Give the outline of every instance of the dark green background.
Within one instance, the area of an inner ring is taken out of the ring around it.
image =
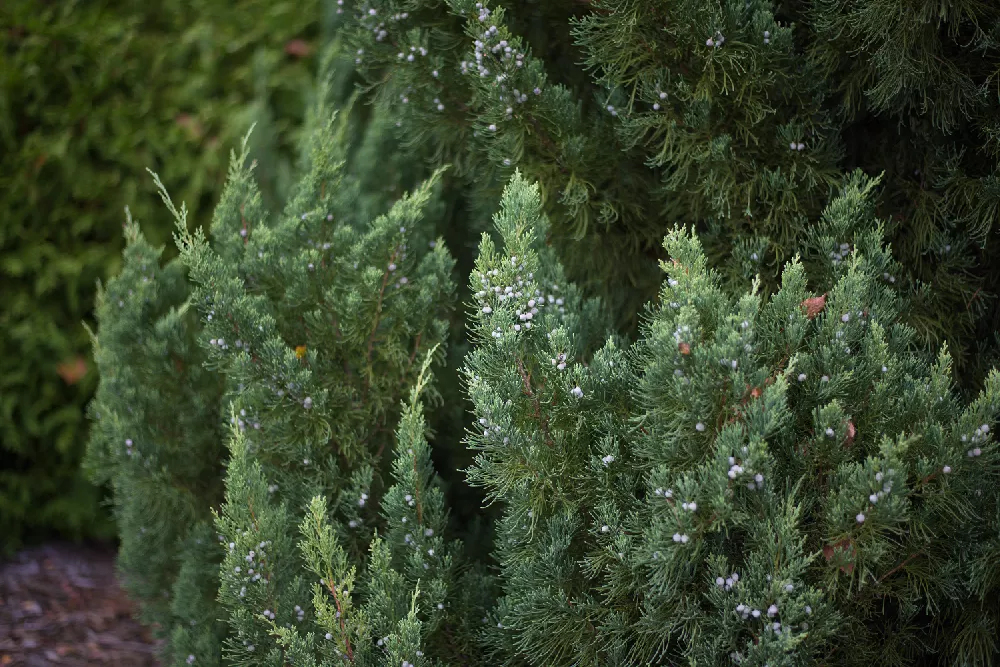
[[[318,0],[167,0],[153,3],[142,0],[8,0],[0,3],[0,359],[0,556],[25,543],[57,535],[72,539],[112,536],[113,530],[101,503],[103,492],[90,484],[78,469],[89,429],[82,410],[95,389],[97,379],[83,322],[91,322],[96,281],[117,273],[123,241],[121,232],[126,204],[152,242],[167,244],[167,256],[172,256],[171,221],[155,192],[147,167],[159,173],[174,198],[189,205],[191,226],[206,223],[228,167],[229,151],[254,120],[261,121],[254,135],[258,152],[288,158],[315,71],[315,45],[335,17],[325,16]],[[84,363],[87,373],[73,383],[60,376],[60,364],[77,364]],[[266,188],[280,188],[284,172],[275,168],[261,174]]]

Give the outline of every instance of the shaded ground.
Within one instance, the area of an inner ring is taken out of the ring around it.
[[[146,629],[131,618],[131,605],[115,580],[113,549],[56,544],[24,550],[11,560],[0,562],[0,667],[69,666],[97,665],[154,666],[156,647]]]

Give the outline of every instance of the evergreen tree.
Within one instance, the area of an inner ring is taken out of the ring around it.
[[[114,514],[120,537],[118,564],[124,587],[139,604],[139,619],[172,635],[172,644],[210,655],[219,632],[215,592],[219,559],[210,511],[222,494],[222,429],[218,417],[223,387],[221,378],[202,367],[207,358],[197,339],[200,326],[191,306],[184,268],[176,260],[160,267],[161,249],[154,249],[143,237],[137,225],[129,216],[125,228],[126,245],[122,272],[97,292],[98,335],[93,336],[94,357],[102,373],[98,391],[88,410],[93,424],[85,462],[94,480],[108,484],[113,492]]]
[[[250,170],[237,158],[210,244],[202,233],[177,235],[203,325],[196,335],[206,374],[221,370],[230,435],[224,499],[214,506],[217,543],[199,513],[190,531],[204,559],[166,542],[184,565],[173,583],[171,657],[175,664],[661,664],[993,664],[997,656],[1000,458],[992,435],[1000,405],[1000,374],[992,373],[980,397],[966,404],[952,392],[948,351],[928,365],[901,317],[901,300],[884,276],[898,270],[871,201],[877,183],[858,172],[846,179],[811,239],[821,257],[847,239],[854,250],[811,286],[798,258],[787,264],[779,291],[765,298],[758,283],[737,299],[728,294],[692,233],[677,227],[665,239],[667,279],[633,346],[612,334],[599,301],[582,297],[544,241],[547,227],[538,188],[515,173],[495,218],[498,243],[485,234],[473,275],[472,351],[464,373],[476,417],[467,442],[477,455],[468,479],[502,508],[494,542],[499,581],[462,559],[458,543],[444,539],[448,515],[430,457],[420,396],[435,397],[427,374],[442,341],[450,261],[440,243],[415,243],[430,182],[367,227],[338,226],[320,213],[336,209],[336,121],[323,126],[309,172],[285,213],[271,222],[256,205]],[[116,491],[148,474],[118,430],[106,433]],[[109,381],[96,410],[103,427],[123,421],[132,406]],[[217,593],[216,624],[181,624]],[[345,324],[379,317],[378,355],[366,356],[372,330]],[[393,269],[412,276],[390,300],[381,291]],[[143,489],[153,499],[176,496],[169,479]],[[122,519],[142,500],[119,493]],[[336,251],[323,255],[323,231],[337,233]],[[172,443],[154,435],[150,449],[164,457]],[[319,327],[325,301],[339,327]],[[393,257],[406,233],[409,257]],[[394,382],[375,383],[375,363]]]
[[[232,553],[219,548],[248,507],[236,505],[260,489],[249,482],[266,478],[264,489],[275,509],[257,508],[269,520],[268,571],[265,581],[271,612],[296,620],[308,597],[301,564],[312,562],[295,548],[298,522],[325,497],[351,562],[360,565],[376,528],[398,517],[381,508],[402,401],[417,382],[424,357],[442,361],[448,314],[453,308],[452,260],[434,231],[434,218],[444,211],[437,193],[440,171],[389,207],[393,193],[413,171],[400,159],[393,170],[368,159],[346,174],[351,135],[361,135],[361,152],[385,145],[382,120],[361,128],[348,112],[333,116],[331,83],[318,96],[305,172],[278,216],[267,213],[247,160],[248,140],[236,156],[208,238],[202,230],[187,231],[186,207],[176,208],[159,182],[162,197],[176,220],[180,257],[161,269],[158,251],[148,245],[131,219],[126,227],[125,269],[101,294],[95,350],[103,378],[90,412],[97,425],[88,450],[88,465],[96,479],[111,481],[122,544],[119,564],[130,593],[140,601],[145,622],[156,623],[169,638],[165,658],[172,663],[215,663],[247,652],[237,639],[253,636],[263,655],[280,650],[247,632],[234,607],[240,587],[230,590]],[[445,515],[431,482],[419,405],[411,402],[405,436],[422,449],[420,475],[413,481],[397,470],[397,482],[419,484],[427,490],[428,531],[442,531]],[[443,569],[436,581],[425,580],[420,590],[440,602],[452,599],[448,546],[429,533],[413,543],[439,552]],[[223,482],[225,428],[236,429],[226,486]],[[426,383],[424,397],[436,403],[441,397]],[[328,69],[338,62],[335,48],[326,59]],[[439,623],[423,620],[428,631],[437,631]],[[450,637],[460,637],[460,625],[449,629]],[[285,569],[270,571],[271,557]]]
[[[465,370],[480,429],[468,437],[478,456],[469,478],[505,507],[495,543],[503,590],[484,637],[494,659],[505,664],[587,665],[690,664],[992,664],[998,658],[1000,516],[997,489],[1000,461],[992,433],[1000,406],[1000,373],[991,373],[982,394],[967,406],[953,393],[947,349],[930,365],[914,349],[915,331],[901,321],[900,300],[883,276],[899,269],[883,242],[884,222],[873,216],[874,181],[855,172],[828,206],[814,235],[824,254],[847,238],[853,250],[841,261],[829,261],[827,278],[810,285],[798,258],[785,266],[778,291],[767,298],[757,282],[739,298],[728,296],[695,235],[678,227],[665,238],[667,279],[657,304],[648,309],[639,341],[629,350],[613,339],[591,355],[590,304],[579,300],[544,245],[546,226],[538,190],[515,173],[495,220],[503,248],[484,237],[472,284],[477,288],[473,332],[477,344]]]
[[[226,503],[217,522],[224,541],[229,539],[219,594],[233,628],[228,652],[232,664],[373,665],[412,665],[453,664],[473,649],[472,636],[461,620],[478,611],[468,605],[486,592],[481,575],[466,574],[467,592],[457,591],[459,544],[442,538],[448,517],[431,463],[419,395],[426,382],[432,354],[428,354],[400,419],[392,459],[392,484],[380,499],[368,495],[370,481],[341,495],[343,510],[331,512],[326,497],[313,496],[299,526],[298,544],[289,529],[295,527],[295,514],[287,502],[275,502],[261,463],[250,454],[246,436],[237,429],[233,431]],[[361,517],[378,502],[381,512],[370,518],[383,529],[371,539],[361,518],[331,524],[331,515]],[[349,551],[354,544],[369,542],[366,558]],[[438,658],[447,657],[447,662],[429,659],[427,651]]]
[[[174,664],[322,665],[993,664],[1000,658],[1000,457],[993,436],[1000,404],[1000,374],[992,372],[972,399],[958,394],[947,344],[927,354],[928,335],[909,310],[948,293],[917,286],[918,270],[886,240],[896,232],[884,208],[893,177],[842,171],[843,120],[818,77],[822,60],[797,63],[791,32],[765,3],[749,2],[751,27],[776,46],[742,106],[713,98],[755,61],[755,44],[734,36],[747,8],[731,5],[594,2],[589,20],[555,3],[531,20],[517,2],[494,8],[466,1],[385,3],[359,5],[351,58],[375,78],[373,107],[337,100],[331,83],[319,94],[299,180],[280,214],[267,213],[244,148],[234,161],[210,234],[186,231],[185,212],[160,191],[177,222],[180,261],[163,269],[132,225],[126,273],[107,288],[96,342],[107,377],[92,413],[101,426],[91,445],[93,468],[113,482],[123,540],[122,566],[149,615],[171,633],[166,656]],[[500,202],[470,271],[463,392],[472,403],[465,443],[476,458],[465,473],[493,511],[465,506],[494,532],[492,558],[459,547],[448,508],[446,482],[459,442],[452,431],[428,429],[430,414],[461,412],[457,395],[445,406],[429,375],[448,338],[461,337],[451,256],[433,226],[467,204],[467,229],[480,229]],[[591,68],[611,68],[611,33],[628,36],[626,54],[645,37],[628,30],[668,16],[679,78],[648,100],[671,128],[678,153],[654,166],[644,141],[625,140],[639,117],[628,101],[652,92],[615,82],[643,62],[633,53],[607,81],[570,75],[553,84],[522,38],[557,18],[566,25],[543,55],[569,71],[564,38],[595,49]],[[792,172],[760,139],[762,155],[728,163],[740,125],[795,141]],[[721,20],[706,56],[689,56],[684,30]],[[827,158],[809,158],[803,127],[816,131]],[[141,519],[148,517],[165,535],[144,543]],[[746,195],[754,223],[732,217]],[[640,320],[634,343],[617,325]],[[186,420],[176,423],[174,396],[183,396]],[[607,95],[596,110],[580,93]],[[772,106],[784,79],[791,97]],[[438,168],[423,180],[421,159]]]
[[[801,247],[843,175],[858,167],[883,180],[875,202],[901,269],[896,286],[909,303],[905,316],[926,349],[947,340],[958,355],[964,386],[975,387],[995,355],[997,275],[986,261],[994,252],[999,106],[991,85],[1000,68],[1000,7],[978,2],[937,3],[896,0],[715,1],[609,0],[551,2],[452,0],[360,0],[354,5],[356,61],[379,105],[399,116],[402,134],[414,145],[434,147],[436,164],[451,163],[476,204],[474,218],[482,218],[515,168],[537,182],[551,226],[549,234],[570,276],[589,293],[604,296],[620,324],[635,323],[641,304],[656,295],[660,238],[678,221],[698,230],[707,254],[733,295],[758,274],[767,293],[777,288],[783,266]]]

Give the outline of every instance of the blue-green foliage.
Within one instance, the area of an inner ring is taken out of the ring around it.
[[[924,82],[885,67],[886,51],[865,40],[855,66],[823,55],[867,13],[862,3],[677,2],[598,0],[574,10],[553,2],[527,19],[528,2],[368,0],[354,4],[349,55],[373,86],[345,103],[322,88],[308,122],[299,178],[281,207],[269,206],[244,148],[235,158],[210,231],[187,231],[187,211],[159,189],[174,218],[187,285],[170,294],[190,322],[170,328],[171,315],[144,315],[138,301],[105,310],[108,386],[94,410],[105,430],[93,443],[95,469],[111,478],[128,544],[173,553],[121,560],[137,579],[171,587],[167,657],[176,664],[315,665],[807,665],[995,664],[1000,656],[1000,456],[994,434],[1000,409],[1000,373],[988,373],[973,397],[959,395],[949,345],[928,349],[928,341],[970,334],[972,323],[954,304],[989,277],[986,269],[927,287],[919,279],[973,264],[969,241],[990,206],[990,164],[953,154],[943,131],[991,136],[988,99],[972,83],[988,77],[989,57],[955,82],[960,113],[938,112],[914,131],[915,153],[860,160],[883,176],[854,171],[859,140],[885,147],[920,97],[968,54],[948,53]],[[145,543],[138,519],[178,498],[180,481],[144,468],[149,451],[201,457],[194,437],[150,434],[143,457],[121,451],[122,429],[156,425],[129,402],[153,383],[167,391],[180,380],[151,351],[115,337],[129,321],[180,342],[210,380],[184,394],[193,406],[205,406],[205,476],[217,475],[198,511],[173,513],[170,541]],[[468,276],[466,332],[454,315],[453,260],[435,230],[456,211],[467,232],[496,210]],[[428,376],[449,337],[467,342],[460,387],[473,409],[464,435],[428,429],[432,415],[461,413],[457,391],[446,406]],[[994,11],[961,2],[923,42],[929,52],[964,35],[992,59]],[[492,532],[492,554],[460,549],[446,499],[476,497],[454,491],[459,471],[486,501],[459,508]],[[899,202],[916,161],[935,175],[914,208]],[[556,71],[572,36],[594,80]],[[526,33],[563,11],[552,45],[530,45]],[[913,28],[890,12],[905,3],[879,0],[886,24]],[[463,443],[475,459],[463,472],[448,467]],[[146,484],[148,500],[127,495],[133,479]],[[892,123],[864,119],[862,109],[886,111]],[[634,342],[612,326],[639,321]],[[142,570],[166,562],[181,564],[175,574]],[[987,204],[972,206],[957,193],[983,193]],[[926,321],[935,304],[950,304],[942,318]]]
[[[965,0],[945,4],[926,0],[690,0],[550,0],[354,0],[347,32],[358,51],[359,70],[370,84],[377,104],[398,114],[413,145],[434,147],[436,163],[454,163],[479,211],[489,210],[515,168],[537,183],[550,228],[547,233],[570,277],[589,293],[602,295],[620,325],[636,325],[642,304],[656,295],[662,236],[678,222],[695,229],[730,294],[759,274],[765,294],[777,289],[784,264],[800,250],[843,175],[858,167],[883,180],[871,203],[887,221],[886,236],[901,267],[896,288],[910,301],[905,316],[926,349],[947,340],[966,388],[978,386],[994,357],[998,325],[995,222],[998,205],[998,99],[991,85],[1000,64],[1000,4]]]
[[[186,391],[192,420],[204,405],[206,445],[190,435],[157,432],[153,411],[176,415],[148,385],[174,386],[179,369],[114,332],[141,328],[145,290],[101,305],[109,327],[95,342],[129,373],[110,373],[94,409],[102,433],[93,443],[95,466],[112,480],[127,545],[121,563],[140,599],[169,585],[171,636],[166,655],[176,664],[447,665],[843,664],[992,664],[997,654],[1000,453],[993,438],[1000,407],[1000,373],[991,373],[981,394],[969,403],[954,393],[946,348],[930,363],[922,354],[891,278],[899,273],[870,200],[878,182],[858,172],[848,176],[810,233],[812,278],[797,257],[785,266],[778,291],[765,296],[756,280],[734,297],[707,259],[696,234],[679,226],[665,237],[664,283],[633,344],[612,334],[605,308],[568,281],[554,251],[544,243],[547,225],[538,188],[515,172],[494,219],[496,238],[484,234],[470,281],[470,339],[463,378],[475,411],[465,441],[476,457],[466,476],[497,508],[492,559],[470,560],[448,534],[448,509],[429,453],[457,443],[429,439],[422,404],[439,402],[428,375],[447,333],[452,261],[426,218],[440,172],[367,224],[351,217],[355,178],[343,173],[348,117],[318,114],[307,169],[281,215],[263,208],[244,152],[236,158],[210,234],[187,232],[184,213],[160,190],[178,222],[177,240],[201,323],[170,327],[178,314],[160,316],[154,335],[188,339],[187,358],[203,361],[200,373],[223,380]],[[189,513],[154,511],[184,495],[167,456],[196,457],[207,479],[221,469],[201,453],[229,441],[223,493]],[[139,266],[107,292],[121,296],[157,255],[147,250],[134,253]],[[164,527],[168,541],[146,536],[138,512]],[[182,563],[176,574],[151,570],[167,562]],[[144,439],[120,442],[130,427]]]
[[[728,664],[905,664],[938,659],[949,664],[988,664],[996,658],[997,564],[986,562],[1000,545],[997,511],[1000,458],[992,433],[1000,410],[1000,373],[992,373],[980,397],[966,405],[953,392],[947,351],[931,366],[915,351],[913,330],[901,322],[901,302],[887,278],[898,269],[883,242],[883,223],[871,215],[872,181],[856,173],[846,180],[815,230],[819,245],[847,238],[853,251],[832,265],[828,279],[810,285],[798,259],[785,266],[779,291],[765,298],[756,284],[739,298],[728,296],[695,235],[678,227],[666,237],[666,281],[643,323],[640,339],[628,351],[612,340],[591,355],[587,308],[560,279],[561,305],[551,278],[561,272],[539,243],[546,229],[537,190],[515,174],[496,219],[502,250],[485,238],[471,283],[478,290],[473,317],[476,346],[465,371],[478,423],[468,442],[479,453],[469,478],[504,506],[496,542],[503,590],[484,639],[497,660],[551,665]]]
[[[145,621],[157,623],[168,639],[163,657],[170,663],[237,661],[280,654],[284,647],[260,621],[265,608],[282,624],[313,619],[309,580],[303,578],[298,525],[317,502],[329,503],[323,521],[336,521],[343,557],[360,566],[371,545],[372,531],[408,511],[410,495],[387,489],[388,477],[420,489],[419,540],[389,530],[385,536],[397,562],[404,562],[403,544],[438,552],[439,580],[428,580],[420,561],[423,594],[444,605],[453,584],[451,548],[442,541],[447,517],[430,465],[422,417],[414,393],[403,433],[413,444],[400,455],[419,465],[415,477],[389,458],[403,398],[422,386],[425,399],[437,404],[441,397],[423,378],[431,361],[442,361],[448,315],[454,306],[451,258],[435,231],[443,210],[439,203],[440,169],[411,193],[393,194],[421,168],[399,161],[395,170],[350,161],[352,138],[365,147],[383,142],[381,120],[359,127],[348,105],[338,116],[332,106],[338,50],[335,44],[324,57],[324,75],[307,126],[311,129],[300,175],[279,214],[265,207],[244,140],[240,155],[233,155],[229,178],[209,231],[188,232],[187,207],[175,207],[159,177],[153,177],[174,220],[180,257],[164,267],[130,220],[124,271],[102,293],[95,347],[102,372],[101,387],[91,409],[96,423],[87,461],[95,478],[110,481],[123,542],[120,565],[128,589],[140,601]],[[395,625],[394,604],[373,616],[376,630]],[[403,624],[409,642],[415,627],[436,634],[440,624],[424,617],[417,626]],[[225,422],[234,433],[228,470]],[[417,584],[406,580],[406,595]]]
[[[189,303],[189,290],[183,265],[176,259],[160,267],[162,249],[154,249],[143,237],[137,224],[129,218],[125,228],[126,244],[123,271],[98,292],[99,336],[93,337],[95,359],[102,372],[98,392],[89,409],[93,424],[85,464],[96,481],[107,484],[113,492],[114,515],[120,534],[119,567],[124,587],[139,603],[139,616],[145,623],[158,624],[162,632],[174,634],[174,645],[195,641],[211,646],[218,627],[214,588],[219,558],[209,509],[221,499],[222,437],[219,409],[223,386],[221,380],[203,367],[207,358],[197,345],[199,322]]]

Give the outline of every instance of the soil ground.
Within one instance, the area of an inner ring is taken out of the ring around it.
[[[24,550],[11,559],[0,562],[0,667],[20,667],[106,665],[132,667],[156,665],[156,643],[151,639],[149,631],[132,618],[132,606],[115,579],[114,550],[110,547],[50,544]]]

